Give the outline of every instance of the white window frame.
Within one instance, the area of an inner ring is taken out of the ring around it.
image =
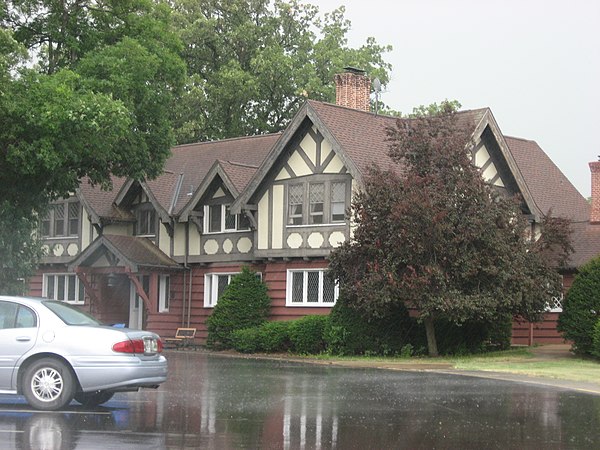
[[[204,275],[204,307],[209,308],[213,308],[217,304],[218,300],[218,277],[228,276],[228,286],[230,283],[232,277],[240,273],[241,272],[220,272],[218,273],[209,273]]]
[[[226,228],[226,218],[228,214],[227,211],[230,205],[228,204],[222,204],[218,205],[204,205],[204,234],[234,233],[250,231],[250,226],[249,222],[247,228],[240,228],[241,224],[241,214],[235,214],[235,224],[234,228]],[[220,206],[220,230],[216,231],[210,231],[210,208],[215,206]]]
[[[43,296],[46,298],[62,301],[70,304],[83,305],[85,300],[85,289],[81,285],[81,290],[84,298],[80,298],[80,281],[76,274],[70,273],[46,273],[43,277],[43,284],[42,288]],[[68,300],[70,292],[68,278],[74,277],[75,281],[74,290],[74,300]],[[58,290],[59,286],[58,279],[60,277],[65,277],[65,282],[63,288],[63,298],[59,299]],[[48,293],[49,284],[48,277],[54,277],[53,286],[53,293]]]
[[[161,313],[165,312],[169,312],[170,300],[171,295],[170,276],[168,275],[159,275],[158,284],[158,291],[159,297],[158,306],[158,312]]]
[[[218,282],[216,282],[219,276],[228,276],[228,285],[230,284],[232,277],[242,272],[216,272],[212,273],[208,273],[204,275],[204,307],[209,308],[213,308],[217,304],[218,300]],[[262,280],[262,272],[256,272],[256,275]]]
[[[314,269],[288,269],[286,279],[286,307],[333,307],[336,303],[339,296],[339,287],[337,283],[334,284],[334,301],[330,303],[326,302],[323,302],[323,294],[324,278],[326,275],[327,269]],[[318,302],[308,302],[308,272],[319,272],[319,285]],[[295,273],[303,273],[303,302],[292,302],[293,288],[293,278]]]

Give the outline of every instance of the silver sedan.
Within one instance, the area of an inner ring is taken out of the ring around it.
[[[0,296],[0,394],[22,394],[33,408],[44,410],[54,410],[62,408],[74,399],[85,406],[96,406],[109,400],[115,392],[135,391],[141,388],[155,388],[165,381],[167,376],[167,360],[161,353],[162,343],[158,335],[151,332],[105,326],[89,315],[66,303],[46,299]]]

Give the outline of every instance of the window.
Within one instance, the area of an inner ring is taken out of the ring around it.
[[[44,274],[43,293],[44,297],[75,304],[83,304],[85,296],[83,285],[75,274]]]
[[[43,237],[77,236],[79,234],[80,212],[80,204],[76,201],[65,201],[60,203],[52,204],[40,221],[40,231]]]
[[[35,327],[37,323],[35,313],[27,307],[10,302],[0,302],[0,329],[28,328]]]
[[[303,209],[304,197],[303,195],[304,189],[303,185],[291,185],[289,188],[289,206],[288,225],[301,225],[303,222]]]
[[[309,222],[311,224],[320,224],[324,223],[323,217],[325,196],[324,195],[324,184],[320,183],[311,183],[309,186],[309,199],[310,197]]]
[[[338,285],[327,277],[326,270],[320,269],[312,269],[310,270],[288,270],[287,279],[286,306],[303,306],[330,307],[334,305],[338,296]]]
[[[158,280],[159,284],[159,290],[158,288],[159,297],[158,308],[158,312],[169,312],[170,294],[170,276],[166,275],[160,275]]]
[[[225,289],[230,283],[232,278],[240,272],[230,273],[214,273],[205,275],[204,300],[204,307],[214,307],[223,293]],[[262,274],[260,273],[255,274],[262,280]]]
[[[327,181],[323,182],[309,182],[301,184],[293,184],[288,186],[288,211],[287,224],[290,226],[303,225],[314,225],[331,224],[345,222],[346,196],[346,189],[347,183],[343,181]]]
[[[238,273],[221,273],[219,274],[215,273],[213,274],[206,274],[205,277],[204,302],[204,307],[214,307],[228,285],[231,281],[232,277]]]
[[[230,205],[219,204],[217,205],[213,205],[205,206],[205,229],[209,233],[217,233],[241,231],[245,231],[250,229],[250,223],[247,216],[244,213],[240,214],[230,214]]]
[[[345,222],[346,194],[346,183],[342,182],[332,182],[331,185],[331,222]]]
[[[138,208],[135,212],[136,218],[135,235],[140,236],[155,236],[156,232],[156,213],[154,209],[147,206]]]

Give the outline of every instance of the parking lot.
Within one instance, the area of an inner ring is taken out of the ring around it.
[[[296,363],[216,356],[200,351],[167,351],[170,368],[168,381],[158,389],[118,394],[102,408],[86,409],[74,402],[63,410],[51,413],[34,411],[20,397],[0,396],[0,433],[3,448],[85,449],[240,448],[464,448],[592,448],[600,443],[600,397],[566,389],[514,382],[426,372],[411,372],[304,365]]]

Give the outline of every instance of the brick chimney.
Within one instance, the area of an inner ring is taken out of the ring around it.
[[[347,66],[344,73],[335,75],[336,93],[336,104],[342,106],[364,111],[370,111],[370,78],[365,75],[365,71]]]
[[[591,171],[591,202],[590,223],[600,223],[600,161],[589,162],[589,166]]]

